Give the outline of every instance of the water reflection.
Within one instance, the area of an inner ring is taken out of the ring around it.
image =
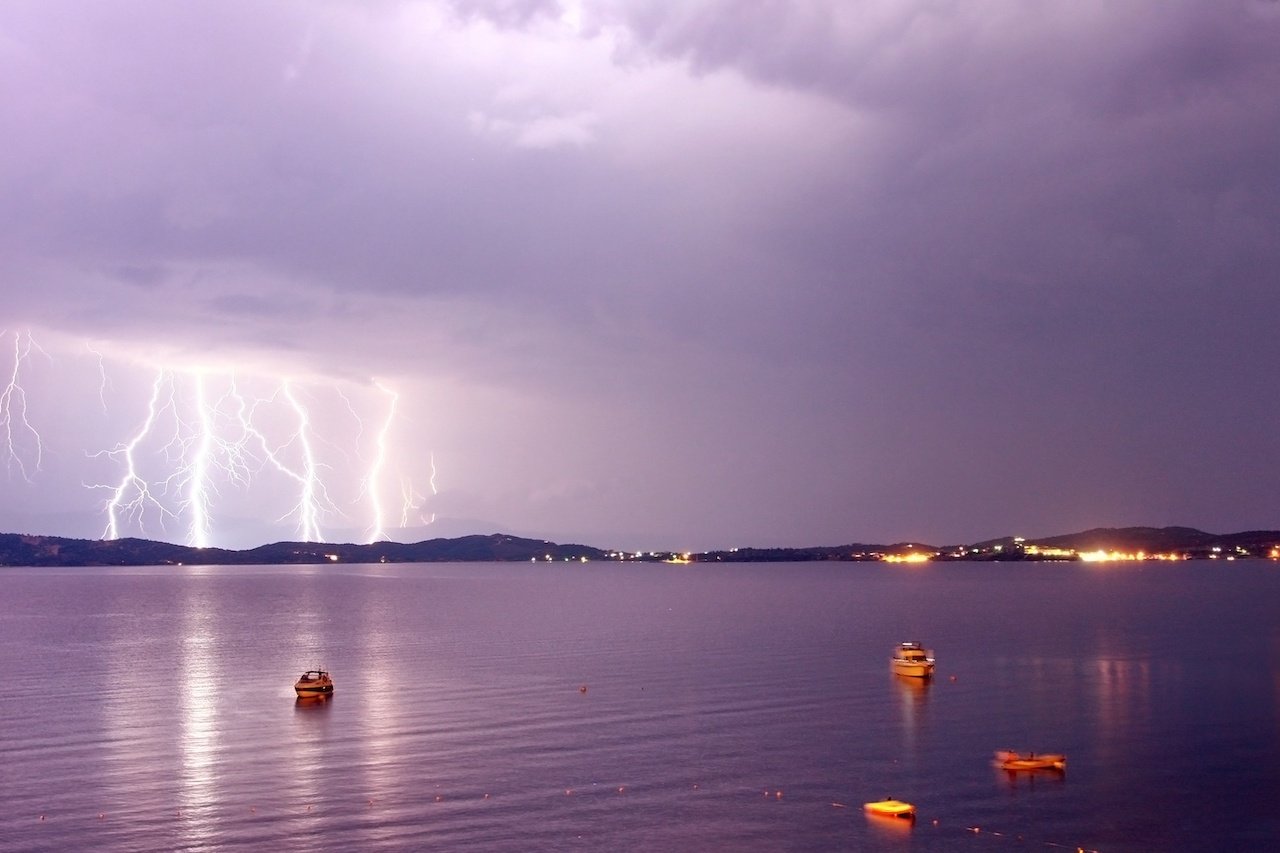
[[[295,702],[295,712],[307,712],[326,711],[330,706],[330,704],[333,699],[332,695],[324,695],[320,696],[297,696]]]
[[[888,815],[877,814],[872,812],[864,812],[869,827],[873,836],[881,841],[892,840],[901,842],[907,840],[911,834],[915,822],[914,818],[909,819]]]
[[[182,701],[182,725],[180,741],[182,768],[181,812],[188,839],[207,842],[213,838],[216,826],[212,805],[217,801],[215,764],[219,733],[216,723],[219,674],[210,626],[213,621],[201,584],[195,584],[185,604],[179,684]]]
[[[925,719],[929,696],[931,679],[910,677],[891,674],[899,700],[900,716],[903,731],[904,743],[909,746],[914,746],[916,736]]]

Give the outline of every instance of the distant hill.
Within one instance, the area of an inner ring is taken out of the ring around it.
[[[583,545],[566,545],[499,534],[466,536],[454,539],[434,539],[412,544],[381,542],[369,544],[339,544],[282,542],[242,551],[184,546],[133,538],[114,540],[85,540],[14,534],[0,534],[0,565],[43,566],[144,565],[234,565],[408,562],[505,561],[607,559],[607,552]]]
[[[1266,556],[1266,551],[1280,544],[1280,531],[1248,531],[1230,534],[1214,534],[1187,527],[1130,527],[1126,528],[1097,528],[1086,531],[1036,540],[1036,544],[1049,547],[1068,548],[1081,552],[1102,550],[1107,551],[1186,554],[1192,556],[1204,556],[1214,553],[1213,549],[1218,548],[1220,553],[1241,549],[1257,556]]]
[[[433,539],[411,544],[384,542],[368,544],[342,544],[282,542],[242,551],[184,546],[141,539],[87,540],[35,535],[0,534],[0,565],[19,566],[276,565],[285,564],[624,560],[637,561],[742,562],[867,561],[913,557],[957,561],[1076,559],[1085,552],[1160,555],[1184,558],[1265,557],[1280,554],[1280,531],[1248,531],[1232,534],[1214,534],[1186,527],[1101,528],[1035,540],[1007,537],[966,545],[933,546],[921,543],[861,544],[799,548],[743,548],[687,554],[668,552],[624,553],[576,544],[562,544],[498,533]]]

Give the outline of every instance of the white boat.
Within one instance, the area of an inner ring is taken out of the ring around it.
[[[924,649],[920,642],[901,642],[894,650],[891,662],[893,671],[900,675],[918,678],[930,678],[935,670],[935,660],[931,651]]]

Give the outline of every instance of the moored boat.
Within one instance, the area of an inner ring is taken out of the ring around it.
[[[996,750],[995,755],[995,764],[1002,769],[1011,771],[1030,770],[1065,770],[1066,758],[1064,754],[1044,753],[1038,754],[1033,752],[1023,753],[1010,750]]]
[[[884,800],[865,803],[864,810],[868,813],[876,815],[908,819],[915,818],[915,806],[910,803],[890,798]]]
[[[904,676],[920,678],[928,678],[932,676],[935,668],[935,660],[930,650],[925,650],[920,642],[901,642],[894,650],[891,664],[894,672]]]
[[[326,696],[333,693],[334,685],[332,678],[327,671],[317,669],[305,671],[295,684],[295,691],[299,697],[307,697]]]

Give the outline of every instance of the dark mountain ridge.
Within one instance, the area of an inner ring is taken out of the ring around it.
[[[377,542],[372,544],[280,542],[242,551],[186,546],[135,538],[112,540],[87,540],[38,535],[0,534],[0,565],[27,566],[268,565],[346,563],[563,561],[625,560],[632,561],[749,562],[862,561],[902,558],[909,555],[955,561],[1075,559],[1086,552],[1156,555],[1180,558],[1280,557],[1280,531],[1248,531],[1232,534],[1214,534],[1187,527],[1131,527],[1127,528],[1099,528],[1035,540],[1007,537],[966,545],[935,546],[921,543],[861,544],[799,548],[743,548],[695,553],[661,551],[634,553],[497,534],[432,539],[416,543]]]

